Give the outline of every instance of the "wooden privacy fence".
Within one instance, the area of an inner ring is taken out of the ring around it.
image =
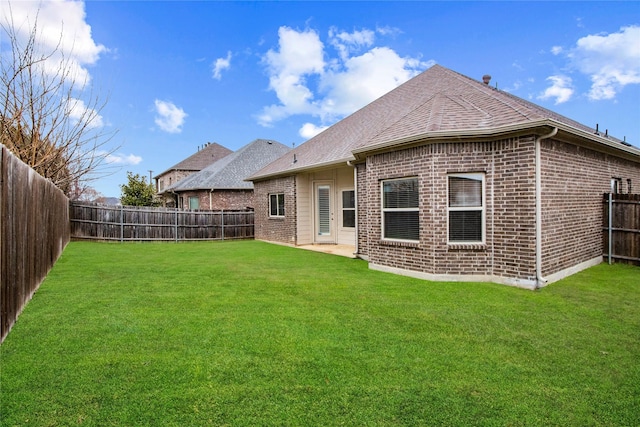
[[[623,262],[638,265],[640,265],[640,194],[614,194],[606,193],[603,198],[603,252],[609,263],[616,262]]]
[[[67,197],[50,181],[42,177],[11,153],[4,145],[0,144],[1,149],[0,160],[0,310],[0,343],[6,337],[21,311],[37,289],[70,240]]]
[[[159,208],[120,206],[105,206],[71,201],[69,205],[72,239],[88,239],[108,241],[175,241],[249,239],[254,238],[254,211],[192,211],[169,208]]]

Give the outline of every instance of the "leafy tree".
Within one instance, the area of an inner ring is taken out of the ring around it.
[[[87,181],[112,173],[107,158],[114,150],[105,150],[104,146],[112,139],[113,133],[104,133],[100,112],[106,104],[93,95],[88,84],[88,77],[81,78],[77,72],[77,64],[70,59],[69,52],[62,52],[62,33],[56,48],[48,49],[39,42],[45,33],[39,31],[37,17],[34,24],[14,22],[10,2],[3,4],[0,37],[2,45],[0,52],[0,141],[19,158],[70,196],[80,187],[85,187]]]
[[[146,178],[138,174],[134,174],[128,171],[127,173],[128,183],[121,185],[121,204],[127,206],[159,206],[160,202],[155,195],[155,189],[153,185],[146,183]]]

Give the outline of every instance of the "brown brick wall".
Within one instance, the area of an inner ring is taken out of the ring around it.
[[[291,176],[289,177],[279,178],[266,181],[254,182],[255,226],[255,238],[259,240],[264,240],[292,244],[296,244],[296,214],[295,177]],[[269,194],[284,193],[285,199],[285,214],[284,218],[273,218],[269,217]]]
[[[478,275],[500,277],[525,283],[535,280],[536,263],[535,184],[535,139],[532,135],[491,142],[467,142],[427,145],[367,157],[366,166],[360,165],[358,171],[359,211],[359,251],[377,265],[439,275]],[[623,178],[623,188],[626,193],[627,179],[631,179],[636,192],[640,187],[640,164],[554,140],[544,140],[541,147],[542,181],[543,275],[553,274],[602,255],[602,193],[609,192],[611,177]],[[484,245],[447,245],[447,173],[461,173],[480,172],[485,173],[485,189],[486,213]],[[416,243],[388,242],[381,240],[380,180],[418,176],[420,188],[420,241]]]
[[[368,231],[367,214],[368,210],[366,186],[366,164],[362,163],[355,166],[357,173],[357,186],[356,190],[357,202],[357,226],[358,232],[356,237],[358,245],[358,254],[364,257],[368,257]]]
[[[207,190],[202,190],[198,191],[185,191],[178,194],[183,204],[182,207],[186,209],[189,207],[189,197],[199,197],[199,210],[244,210],[248,208],[253,208],[253,190],[214,190],[212,194]]]
[[[541,146],[543,212],[542,216],[543,228],[543,275],[547,275],[602,255],[602,194],[610,192],[612,177],[623,178],[622,192],[627,192],[627,178],[632,180],[633,192],[640,193],[640,164],[609,155],[555,140],[544,140]]]
[[[366,167],[366,197],[368,244],[366,250],[369,256],[369,261],[378,265],[440,275],[491,275],[529,280],[535,273],[535,242],[534,141],[532,137],[490,142],[433,144],[368,157]],[[480,172],[485,174],[485,198],[486,202],[485,245],[447,245],[447,177],[449,173],[467,173]],[[420,191],[420,243],[385,242],[381,238],[380,181],[385,179],[418,176]]]
[[[166,190],[169,186],[174,185],[179,181],[196,172],[197,171],[172,170],[159,176],[157,180],[157,186],[156,190],[161,193]],[[162,186],[162,189],[159,188]]]

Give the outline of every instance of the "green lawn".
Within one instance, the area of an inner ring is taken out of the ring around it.
[[[2,425],[181,426],[217,425],[350,426],[438,425],[483,426],[567,425],[580,426],[640,426],[640,267],[600,265],[536,292],[492,284],[429,282],[368,270],[366,262],[253,241],[170,244],[110,244],[71,242],[0,348],[0,405]]]

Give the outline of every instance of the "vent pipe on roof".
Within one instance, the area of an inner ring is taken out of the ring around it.
[[[487,74],[485,74],[482,78],[483,83],[486,85],[488,85],[491,79],[491,75]]]

